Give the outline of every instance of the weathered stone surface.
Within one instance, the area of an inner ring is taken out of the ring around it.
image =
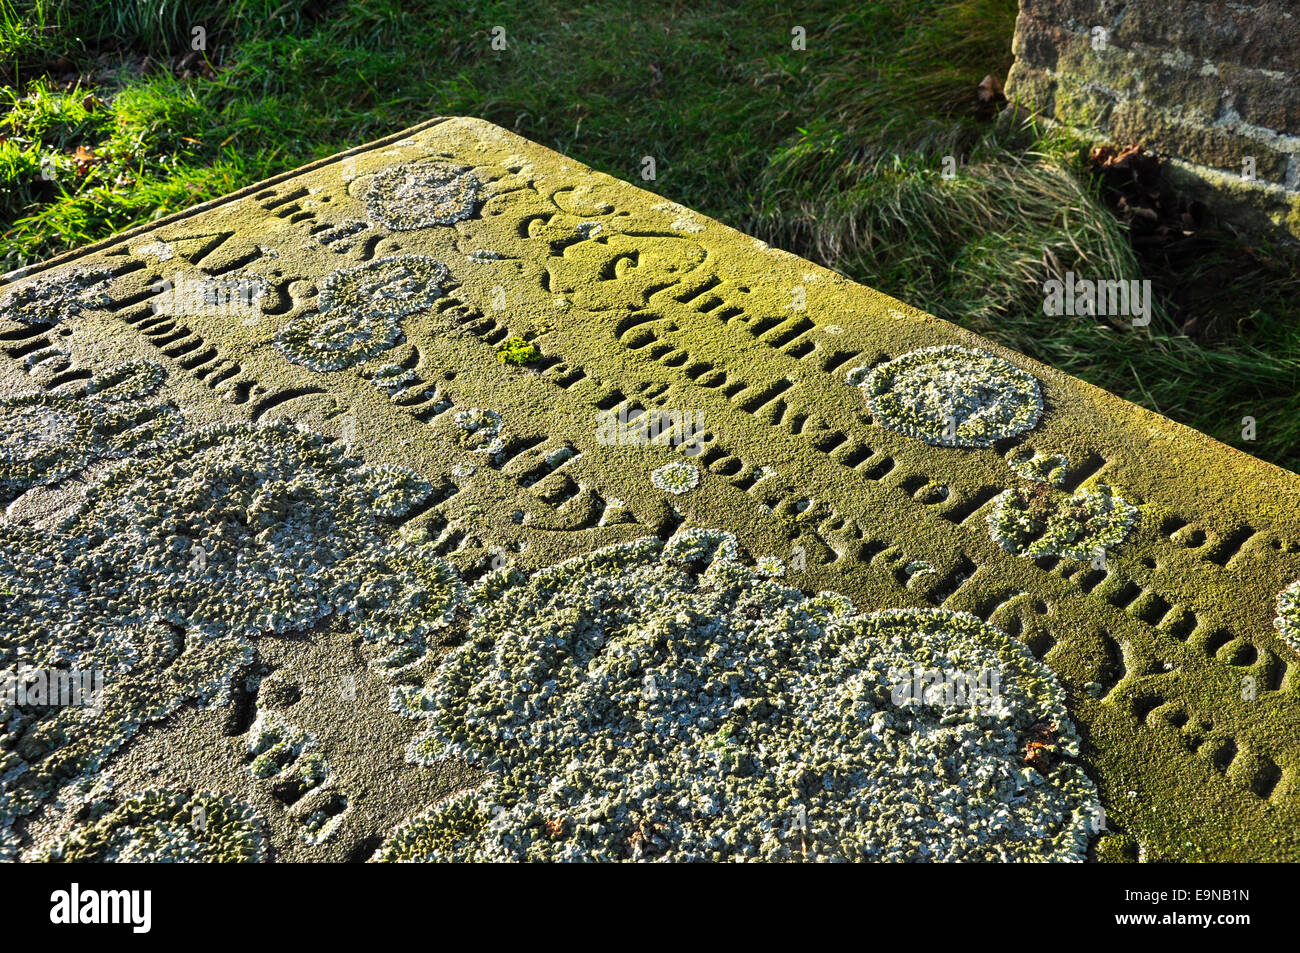
[[[1181,181],[1230,219],[1244,226],[1300,238],[1300,17],[1300,11],[1284,0],[1231,4],[1186,0],[1022,0],[1013,48],[1016,60],[1008,80],[1008,96],[1034,111],[1095,138],[1125,145],[1138,144],[1178,160]]]
[[[5,706],[0,752],[0,852],[31,858],[666,857],[1038,857],[1300,859],[1300,621],[1300,479],[895,301],[481,121],[442,119],[36,267],[0,288],[1,664],[104,670],[103,710]],[[985,714],[890,700],[890,668],[906,663],[993,665],[1005,674],[1006,706]],[[933,812],[900,828],[897,799],[911,791]],[[186,832],[208,810],[221,821],[201,836]]]

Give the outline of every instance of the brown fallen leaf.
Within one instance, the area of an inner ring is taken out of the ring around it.
[[[74,152],[73,159],[76,165],[76,174],[78,178],[84,177],[99,159],[91,148],[79,144]]]
[[[1029,728],[1024,762],[1042,774],[1047,774],[1054,762],[1058,749],[1059,739],[1058,726],[1053,722],[1040,721]]]
[[[990,74],[984,77],[979,84],[977,90],[977,98],[982,102],[990,101],[1004,95],[1002,84],[993,76]]]
[[[1001,82],[991,74],[985,76],[977,86],[974,110],[976,118],[983,120],[992,119],[1006,99]]]

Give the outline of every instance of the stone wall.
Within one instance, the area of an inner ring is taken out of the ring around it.
[[[1177,184],[1206,201],[1222,217],[1249,228],[1264,228],[1300,239],[1300,1],[1281,0],[1020,0],[1008,94],[1014,101],[1086,135],[1120,145],[1138,144],[1169,157],[1168,171]]]

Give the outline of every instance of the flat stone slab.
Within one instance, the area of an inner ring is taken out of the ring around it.
[[[481,121],[456,118],[426,124],[10,276],[0,291],[1,662],[10,674],[0,755],[0,855],[34,859],[389,859],[455,857],[1300,859],[1300,479],[924,313]],[[94,705],[54,705],[58,671],[100,674]]]

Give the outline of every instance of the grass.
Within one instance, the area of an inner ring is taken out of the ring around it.
[[[1190,264],[1171,266],[1135,255],[1123,224],[1107,210],[1077,141],[1037,129],[980,122],[972,109],[976,83],[1007,68],[1017,0],[922,0],[844,4],[812,0],[792,12],[772,3],[681,2],[515,3],[264,0],[185,4],[169,0],[0,0],[0,258],[8,269],[96,239],[436,115],[478,115],[619,177],[638,180],[643,155],[656,157],[654,190],[1279,464],[1300,471],[1300,270],[1291,254],[1215,232],[1202,237]],[[1069,270],[1095,277],[1150,278],[1157,292],[1150,327],[1044,315],[1042,281]],[[1245,416],[1257,420],[1258,440],[1240,439]],[[504,27],[508,49],[490,49],[495,26]],[[193,50],[194,26],[205,28],[206,49]],[[806,32],[806,50],[791,48],[796,25]]]

